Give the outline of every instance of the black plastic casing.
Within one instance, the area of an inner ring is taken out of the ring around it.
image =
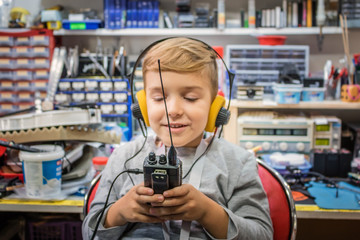
[[[143,165],[144,179],[144,183],[145,187],[149,187],[153,189],[155,194],[161,194],[165,191],[181,185],[182,183],[182,164],[181,160],[177,158],[175,165],[170,165],[165,155],[155,156],[154,152],[149,154],[145,159]],[[153,157],[153,160],[149,161],[149,155],[151,160]],[[150,154],[154,154],[151,158]]]

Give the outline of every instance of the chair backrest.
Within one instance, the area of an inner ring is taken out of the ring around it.
[[[274,232],[273,239],[276,240],[282,240],[295,239],[297,226],[296,213],[294,201],[292,195],[290,188],[286,182],[278,172],[264,162],[258,158],[258,169],[259,175],[268,198],[270,210],[270,216],[272,220]]]
[[[101,175],[101,173],[100,173],[91,181],[89,189],[86,194],[84,198],[84,201],[83,212],[84,218],[88,213],[90,208],[91,202],[92,202],[94,198],[100,181]]]

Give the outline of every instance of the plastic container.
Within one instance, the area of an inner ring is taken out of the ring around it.
[[[323,101],[324,99],[325,92],[325,88],[303,88],[302,93],[302,101],[311,102],[316,102]]]
[[[71,30],[91,30],[98,29],[101,25],[101,20],[95,19],[88,19],[90,20],[79,21],[75,21],[63,20],[62,22],[62,26],[64,29]]]
[[[257,40],[258,39],[260,45],[284,45],[285,41],[288,38],[285,36],[269,35],[266,35],[262,36],[257,36]]]
[[[104,156],[95,156],[97,157],[93,157],[92,160],[93,166],[97,173],[100,173],[105,167],[107,163],[108,159],[108,157]]]
[[[20,151],[19,155],[19,159],[23,162],[23,168],[25,187],[27,196],[33,198],[55,198],[60,194],[61,190],[62,164],[62,159],[64,156],[64,150],[60,146],[52,145],[37,145],[32,147],[39,149],[47,151],[45,152],[36,152],[38,153],[30,152]]]
[[[301,101],[300,100],[302,89],[302,85],[300,84],[274,84],[273,90],[274,90],[275,97],[275,101],[280,104],[297,104]]]

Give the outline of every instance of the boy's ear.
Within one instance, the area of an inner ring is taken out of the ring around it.
[[[144,88],[136,93],[137,101],[137,103],[134,103],[131,107],[134,118],[141,119],[145,122],[146,126],[150,126],[149,121],[147,108],[146,99],[146,94]]]

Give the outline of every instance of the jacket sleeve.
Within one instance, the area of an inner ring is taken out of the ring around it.
[[[235,182],[230,182],[235,185],[232,189],[232,194],[224,208],[229,217],[228,234],[228,239],[258,239],[256,240],[264,239],[268,240],[273,238],[273,230],[269,210],[268,200],[260,179],[257,168],[257,163],[255,157],[248,153],[240,170],[240,174],[234,175],[238,178],[233,178]]]
[[[82,226],[82,231],[83,239],[91,239],[96,225],[104,208],[105,203],[111,186],[116,176],[124,170],[124,162],[123,160],[125,155],[123,149],[116,149],[110,157],[106,166],[102,173],[99,185],[95,197],[90,206],[90,209],[88,214],[84,219]],[[105,211],[101,220],[99,226],[97,230],[95,239],[117,239],[126,231],[129,224],[126,224],[122,226],[107,228],[104,227],[105,218],[110,206],[117,201],[119,197],[118,194],[122,186],[123,180],[128,175],[125,173],[119,176],[111,190]]]

